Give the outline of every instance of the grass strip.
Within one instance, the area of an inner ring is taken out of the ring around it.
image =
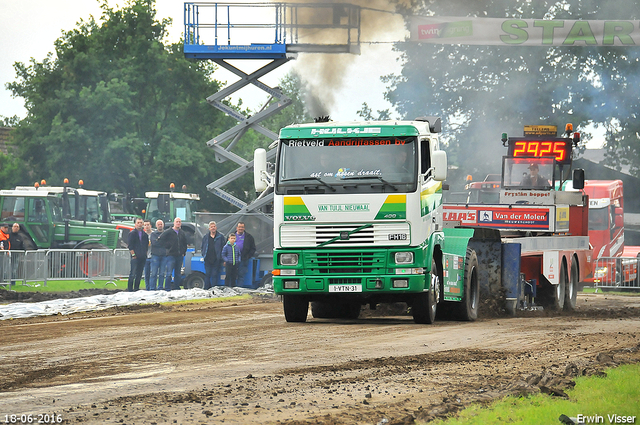
[[[454,418],[429,422],[429,425],[463,425],[512,424],[532,425],[547,424],[561,424],[559,419],[561,415],[580,419],[581,416],[584,423],[599,423],[603,424],[626,423],[640,423],[640,364],[629,364],[606,370],[606,377],[578,377],[574,388],[566,391],[570,399],[562,399],[544,394],[522,397],[510,397],[485,405],[473,405],[463,410]]]

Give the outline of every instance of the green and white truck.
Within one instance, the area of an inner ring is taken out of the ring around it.
[[[447,174],[447,156],[440,146],[441,118],[424,117],[411,121],[355,122],[334,122],[294,125],[281,129],[277,143],[275,168],[268,168],[266,150],[257,149],[254,158],[254,180],[257,191],[273,190],[274,234],[273,284],[275,293],[282,296],[285,316],[287,322],[306,322],[310,302],[313,318],[357,318],[364,304],[375,310],[377,304],[403,302],[408,305],[416,323],[433,323],[439,308],[462,320],[476,320],[479,302],[478,263],[475,251],[469,245],[475,234],[473,229],[444,229],[442,213],[442,186]]]

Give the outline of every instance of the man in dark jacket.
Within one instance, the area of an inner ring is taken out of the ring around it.
[[[12,226],[12,231],[9,236],[10,250],[13,251],[24,251],[24,245],[22,237],[20,236],[20,232],[21,228],[19,223],[14,223]],[[23,261],[24,257],[20,256],[20,254],[13,252],[11,258],[12,272],[11,281],[12,285],[20,274],[20,267]]]
[[[221,257],[223,248],[226,242],[225,238],[217,230],[217,226],[215,221],[209,221],[209,232],[202,240],[202,248],[201,250],[204,261],[205,269],[205,276],[204,289],[207,290],[214,286],[218,286],[222,263]]]
[[[249,264],[256,251],[255,241],[252,235],[245,231],[245,222],[238,222],[236,230],[236,244],[237,244],[241,254],[241,260],[239,264],[237,281],[239,286],[243,286],[246,274],[247,274]]]
[[[131,256],[131,264],[127,290],[129,292],[138,291],[142,275],[145,265],[147,257],[147,253],[149,242],[148,235],[143,230],[143,222],[142,218],[136,218],[135,223],[135,228],[128,234],[128,246]]]
[[[176,217],[172,228],[164,231],[157,242],[164,247],[167,251],[163,268],[166,274],[165,279],[165,290],[179,289],[182,283],[181,272],[184,258],[187,248],[187,240],[185,232],[181,228],[181,219]],[[174,277],[174,284],[170,286],[172,270]]]
[[[156,222],[156,230],[152,232],[149,237],[150,241],[151,259],[150,284],[148,289],[153,290],[162,290],[163,288],[164,278],[166,273],[161,273],[161,265],[166,253],[166,249],[158,244],[158,240],[164,229],[164,221],[159,218]]]
[[[12,231],[9,237],[10,245],[10,249],[16,251],[24,251],[24,245],[22,237],[20,236],[20,232],[21,228],[19,223],[14,223],[12,226]]]

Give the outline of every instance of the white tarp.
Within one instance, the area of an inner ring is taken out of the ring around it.
[[[69,299],[61,299],[32,303],[14,303],[0,306],[0,320],[24,318],[61,314],[65,315],[78,312],[96,311],[118,306],[160,303],[164,302],[227,297],[246,294],[273,294],[272,289],[267,287],[256,290],[233,287],[215,287],[210,290],[196,289],[165,291],[148,291],[142,290],[135,292],[120,292],[112,294]]]
[[[628,20],[571,20],[491,18],[456,17],[425,17],[413,16],[411,20],[411,41],[436,44],[453,44],[511,46],[580,46],[614,46],[635,47],[640,45],[640,21]]]

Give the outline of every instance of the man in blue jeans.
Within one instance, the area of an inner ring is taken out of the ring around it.
[[[184,256],[187,249],[187,239],[185,233],[181,229],[181,219],[176,217],[172,228],[164,231],[157,241],[166,249],[166,256],[160,267],[165,271],[165,290],[180,289],[181,281],[181,270]],[[174,275],[174,283],[172,288],[171,281],[171,275],[172,271]]]
[[[151,256],[152,258],[151,249],[151,243],[150,238],[153,231],[152,226],[150,220],[146,219],[143,222],[143,230],[147,235],[149,239],[149,247],[147,251],[147,256],[144,268],[144,272],[145,288],[147,290],[154,290],[151,287],[150,277],[151,267]]]
[[[222,250],[226,242],[224,236],[217,231],[217,226],[215,221],[209,221],[209,233],[203,237],[201,252],[204,260],[205,272],[205,276],[204,289],[207,290],[214,286],[217,286],[221,270],[222,262]]]
[[[158,240],[164,229],[164,221],[160,219],[156,221],[156,230],[151,233],[150,238],[151,265],[149,290],[162,290],[163,288],[164,277],[165,273],[162,273],[161,267],[163,259],[166,255],[166,249],[162,246],[158,244]]]
[[[138,291],[147,256],[148,244],[148,235],[143,230],[143,222],[142,218],[137,218],[135,221],[135,228],[128,234],[128,248],[131,254],[130,271],[127,290],[129,292]]]

